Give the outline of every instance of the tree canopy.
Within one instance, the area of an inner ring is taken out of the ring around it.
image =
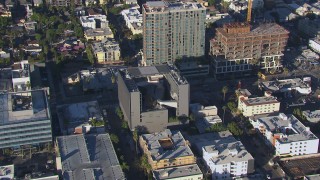
[[[232,122],[227,125],[229,131],[235,136],[241,136],[243,134],[243,130],[234,122]]]

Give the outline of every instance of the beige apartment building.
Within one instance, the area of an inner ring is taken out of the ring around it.
[[[114,39],[110,38],[105,38],[100,42],[94,43],[92,46],[93,51],[98,63],[105,64],[116,63],[120,61],[120,49],[119,45]]]
[[[97,41],[101,41],[106,38],[114,38],[114,34],[113,33],[109,27],[105,28],[101,28],[91,29],[85,30],[84,35],[84,36],[88,42],[90,40]]]
[[[152,170],[162,169],[165,168],[181,166],[195,164],[196,162],[196,158],[182,135],[179,131],[171,131],[167,129],[161,132],[150,134],[145,134],[140,136],[139,141],[140,146],[143,151],[148,157],[148,161],[152,168]]]
[[[198,3],[186,2],[177,2],[155,1],[149,1],[142,6],[143,22],[143,59],[142,64],[147,66],[156,64],[173,63],[176,59],[188,57],[196,57],[203,56],[205,51],[205,28],[206,10],[204,6]]]
[[[267,92],[266,91],[265,96],[261,97],[249,98],[250,97],[246,95],[248,94],[240,94],[238,100],[238,108],[243,114],[243,115],[247,117],[255,115],[266,114],[277,112],[279,111],[280,107],[280,102],[277,100],[278,99]]]

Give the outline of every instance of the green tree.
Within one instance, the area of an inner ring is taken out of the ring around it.
[[[79,38],[83,37],[84,34],[82,28],[80,26],[76,26],[75,30],[74,31],[76,36]]]
[[[110,139],[114,144],[118,144],[119,143],[119,139],[117,135],[113,134],[110,134]]]
[[[95,60],[94,56],[92,52],[92,50],[89,45],[88,47],[87,45],[86,49],[87,57],[90,63],[93,64],[94,64]]]
[[[120,165],[123,171],[128,171],[130,167],[129,166],[126,162],[122,162],[121,165]]]
[[[121,119],[122,121],[123,117],[123,113],[120,107],[118,106],[115,110],[116,113],[120,120]]]
[[[222,124],[224,123],[218,123],[214,124],[204,130],[207,132],[219,132],[227,130],[227,128]]]
[[[260,78],[262,77],[262,72],[260,70],[257,75],[259,79]]]
[[[232,122],[228,124],[227,127],[230,132],[235,136],[241,136],[243,133],[242,129],[234,122]]]
[[[46,32],[46,40],[50,43],[52,43],[55,38],[56,40],[56,30],[52,29],[48,29]]]
[[[38,33],[36,35],[35,33],[35,38],[40,44],[40,42],[42,39],[42,35]]]
[[[27,81],[26,84],[27,89],[29,90],[31,88],[31,84],[30,81]]]
[[[230,102],[227,103],[227,107],[233,112],[236,112],[237,110],[235,102],[230,101]]]
[[[215,0],[208,0],[208,5],[211,6],[215,5]]]
[[[224,106],[222,107],[223,111],[223,117],[222,121],[224,124],[225,120],[225,112],[227,108],[228,107]]]
[[[285,76],[287,76],[289,72],[289,69],[285,67],[284,69],[283,67],[283,72]]]
[[[121,126],[123,129],[127,130],[129,127],[127,122],[123,120]]]
[[[141,155],[140,162],[140,167],[143,168],[146,174],[150,174],[148,173],[150,172],[152,168],[149,162],[148,163],[148,158],[146,154],[145,153],[142,157]]]
[[[116,78],[114,74],[112,74],[111,79],[112,83],[114,84],[116,82]]]
[[[137,147],[138,149],[137,145],[138,147],[138,138],[139,138],[137,129],[135,128],[133,132],[132,131],[133,135],[133,138],[135,142],[135,146],[136,152],[138,152]]]
[[[192,122],[194,122],[196,119],[193,113],[191,113],[189,117],[189,121]]]
[[[1,17],[0,15],[0,28],[3,29],[4,29],[11,24],[11,19],[7,17]]]
[[[224,96],[223,100],[225,101],[225,96],[228,91],[228,87],[226,86],[225,86],[222,88],[222,92]]]

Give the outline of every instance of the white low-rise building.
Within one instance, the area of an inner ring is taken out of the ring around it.
[[[260,86],[266,90],[268,91],[277,92],[287,92],[293,90],[295,90],[301,94],[306,94],[304,95],[310,94],[312,90],[310,85],[299,78],[294,78],[296,79],[287,79],[271,81],[267,81],[260,83]]]
[[[240,0],[242,1],[235,1],[230,3],[229,8],[230,9],[236,12],[239,12],[247,9],[248,7],[248,2],[244,0]]]
[[[318,152],[319,139],[311,132],[309,127],[304,126],[294,115],[286,115],[282,113],[276,116],[260,117],[250,117],[250,121],[255,128],[265,137],[265,142],[270,146],[275,148],[275,154],[281,156],[290,155],[294,156],[296,155],[313,154]]]
[[[20,91],[24,91],[29,90],[31,89],[30,78],[30,66],[27,60],[23,60],[23,61],[15,63],[12,66],[12,81],[13,89],[15,92]]]
[[[200,118],[208,116],[214,116],[218,114],[218,110],[216,106],[204,106],[198,103],[194,104],[190,104],[190,108],[191,112],[195,118]]]
[[[81,24],[84,29],[90,29],[103,28],[108,27],[108,23],[107,18],[105,15],[95,15],[93,16],[81,16],[80,19]]]
[[[309,47],[314,51],[320,54],[320,36],[318,37],[317,37],[313,39],[309,39]]]
[[[307,121],[308,121],[312,123],[316,123],[320,122],[320,110],[316,110],[314,111],[306,110],[308,111],[303,111],[303,114]]]
[[[142,18],[142,14],[141,14],[138,9],[140,7],[138,6],[123,10],[121,13],[126,23],[126,26],[131,30],[132,34],[142,34],[143,27],[142,26],[143,22]]]
[[[249,174],[254,172],[254,159],[250,153],[246,150],[244,146],[241,142],[236,140],[229,131],[224,131],[217,133],[208,133],[194,136],[190,137],[190,142],[196,146],[197,150],[201,152],[206,165],[210,170],[212,174],[212,179],[230,179],[233,177],[239,177],[244,175]]]
[[[267,92],[266,91],[265,96],[261,97],[257,97],[251,98],[245,94],[239,94],[238,103],[238,108],[243,114],[243,115],[247,117],[255,115],[263,114],[267,114],[271,113],[278,112],[280,108],[280,102],[277,100],[278,99]]]
[[[264,7],[264,1],[262,0],[251,0],[252,2],[252,8],[255,9],[260,9]],[[245,9],[247,9],[248,0],[224,0],[222,1],[229,2],[231,4],[245,4]],[[229,7],[230,9],[230,6]]]

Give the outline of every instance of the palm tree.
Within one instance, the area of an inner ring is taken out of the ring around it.
[[[113,85],[116,81],[116,77],[112,74],[111,79]]]
[[[141,166],[144,170],[146,174],[150,174],[148,173],[150,172],[152,168],[149,162],[148,161],[148,157],[145,153],[140,159],[140,168]]]
[[[138,141],[138,132],[136,128],[135,128],[133,132],[132,131],[133,135],[133,138],[135,142],[135,145],[136,153],[138,153],[137,149]]]
[[[224,112],[223,111],[223,116],[222,123],[224,123],[225,117],[225,112],[227,108],[227,106],[223,106],[222,108]]]
[[[30,81],[27,81],[26,84],[27,89],[29,90],[31,88],[31,84]]]
[[[222,89],[222,93],[224,94],[224,102],[225,100],[225,96],[228,91],[228,87],[226,86],[225,85]]]
[[[260,78],[262,77],[262,72],[259,71],[257,75],[259,79]]]
[[[288,68],[284,67],[286,68],[283,68],[283,72],[285,75],[286,76],[287,76],[289,72]]]

